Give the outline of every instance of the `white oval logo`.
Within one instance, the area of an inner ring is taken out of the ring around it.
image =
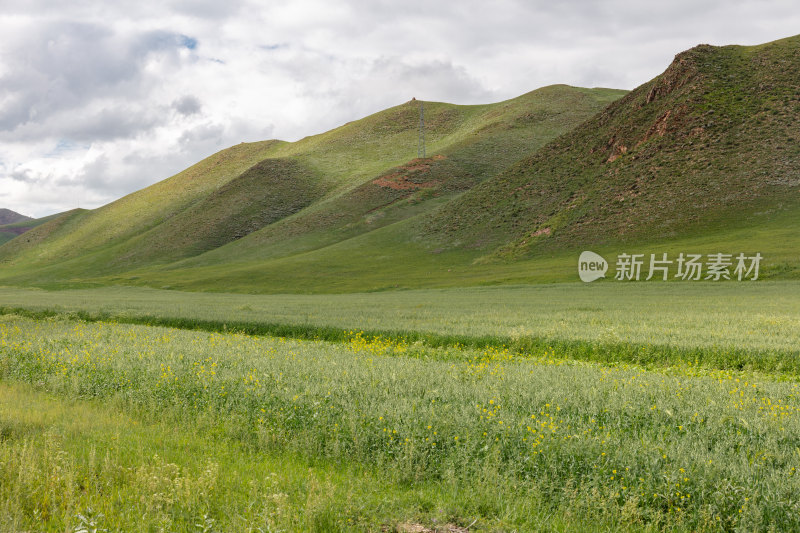
[[[588,283],[605,276],[608,269],[608,264],[602,256],[590,251],[585,251],[580,254],[578,268],[579,275],[581,280]]]

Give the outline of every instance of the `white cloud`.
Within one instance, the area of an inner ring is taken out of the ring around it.
[[[4,0],[0,11],[0,205],[37,216],[78,206],[93,208],[166,177],[233,143],[276,138],[291,140],[318,133],[413,97],[467,104],[503,100],[551,83],[632,88],[662,72],[676,53],[697,44],[755,44],[794,34],[800,18],[793,1],[680,0],[658,3],[617,0],[550,1],[541,0],[455,1],[297,0],[289,1],[144,0],[98,1]]]

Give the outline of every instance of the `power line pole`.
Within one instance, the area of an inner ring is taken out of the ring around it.
[[[424,103],[420,100],[420,120],[419,125],[418,148],[418,158],[423,158],[426,156],[425,143],[424,120]]]

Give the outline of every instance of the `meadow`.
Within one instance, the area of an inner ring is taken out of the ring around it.
[[[296,295],[261,295],[183,292],[131,287],[110,287],[54,291],[0,286],[0,310],[68,314],[84,319],[98,319],[195,329],[203,329],[339,341],[347,340],[349,330],[435,346],[467,345],[538,349],[558,349],[563,357],[614,363],[624,361],[640,364],[702,363],[713,368],[733,368],[800,373],[800,281],[751,282],[652,283],[629,284],[614,282],[475,287],[343,294]]]
[[[110,531],[740,531],[798,530],[800,420],[796,363],[796,283],[753,284],[697,285],[693,301],[686,285],[630,286],[627,293],[612,284],[599,284],[581,299],[579,286],[484,288],[448,293],[429,291],[310,297],[225,296],[119,289],[55,293],[3,288],[2,302],[29,311],[5,314],[0,321],[0,530],[78,531],[87,524]],[[593,361],[580,346],[608,347],[602,327],[626,331],[646,328],[651,338],[633,336],[626,345],[637,353],[661,342],[674,348],[649,361]],[[220,323],[226,316],[251,325],[297,324],[291,337],[196,329]],[[740,365],[717,366],[714,359],[695,361],[688,356],[713,349],[743,357]],[[558,315],[577,321],[558,330],[593,340],[571,345],[550,330]],[[179,308],[185,320],[181,328],[129,323],[125,320],[168,319]],[[520,338],[519,327],[542,341],[503,346],[502,339]],[[427,320],[428,337],[409,336],[420,316]],[[347,328],[369,317],[375,331]],[[703,327],[719,336],[703,348]],[[500,332],[471,344],[457,341]],[[659,300],[643,296],[664,289]]]

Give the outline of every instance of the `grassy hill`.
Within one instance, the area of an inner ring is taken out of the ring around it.
[[[800,198],[800,36],[762,45],[714,47],[703,44],[678,55],[664,73],[617,101],[587,123],[448,205],[424,223],[426,231],[448,246],[477,246],[495,257],[532,257],[546,250],[673,239],[766,224],[782,213],[797,213]]]
[[[330,219],[319,223],[328,231],[308,232],[311,210],[190,260],[112,280],[161,287],[248,292],[340,292],[422,287],[449,287],[479,284],[532,283],[574,280],[577,252],[587,247],[610,256],[625,250],[631,253],[763,253],[762,279],[800,277],[800,181],[796,135],[800,112],[798,70],[788,66],[800,64],[800,37],[757,46],[698,47],[678,55],[664,73],[616,101],[578,127],[459,192],[440,196],[437,208],[410,212],[414,204],[386,196],[387,206],[371,217],[347,217],[346,204],[336,212],[344,221],[334,233]],[[436,171],[458,158],[442,152],[446,158],[393,169],[379,183],[435,182]],[[412,216],[392,218],[391,213],[403,207]],[[484,158],[483,147],[473,147],[474,161]],[[373,231],[355,230],[371,223]]]
[[[137,236],[181,212],[263,159],[276,144],[276,140],[261,143],[241,144],[222,151],[206,159],[173,177],[136,192],[95,210],[72,211],[67,219],[54,220],[51,224],[58,227],[46,227],[39,233],[47,237],[30,239],[10,247],[0,247],[0,262],[42,266],[76,257],[82,257],[95,251]]]
[[[94,211],[75,213],[66,220],[59,220],[26,241],[0,248],[1,275],[10,282],[59,282],[113,275],[172,263],[177,260],[197,257],[197,264],[219,263],[245,259],[252,262],[323,247],[425,212],[497,173],[590,117],[624,92],[553,85],[498,104],[466,106],[429,102],[425,106],[427,148],[432,157],[419,161],[411,159],[416,152],[419,102],[411,101],[328,132],[292,143],[276,141],[239,145],[223,151],[175,176]]]
[[[59,287],[70,285],[129,284],[197,290],[252,292],[331,292],[575,280],[576,251],[587,248],[612,255],[619,252],[763,253],[762,278],[800,278],[800,146],[797,135],[800,116],[800,36],[758,46],[697,47],[679,54],[663,74],[630,92],[548,86],[503,103],[472,106],[425,102],[429,158],[415,159],[419,102],[408,102],[325,133],[291,143],[276,141],[238,145],[215,155],[176,176],[96,210],[72,213],[43,226],[29,237],[0,247],[0,282]]]

